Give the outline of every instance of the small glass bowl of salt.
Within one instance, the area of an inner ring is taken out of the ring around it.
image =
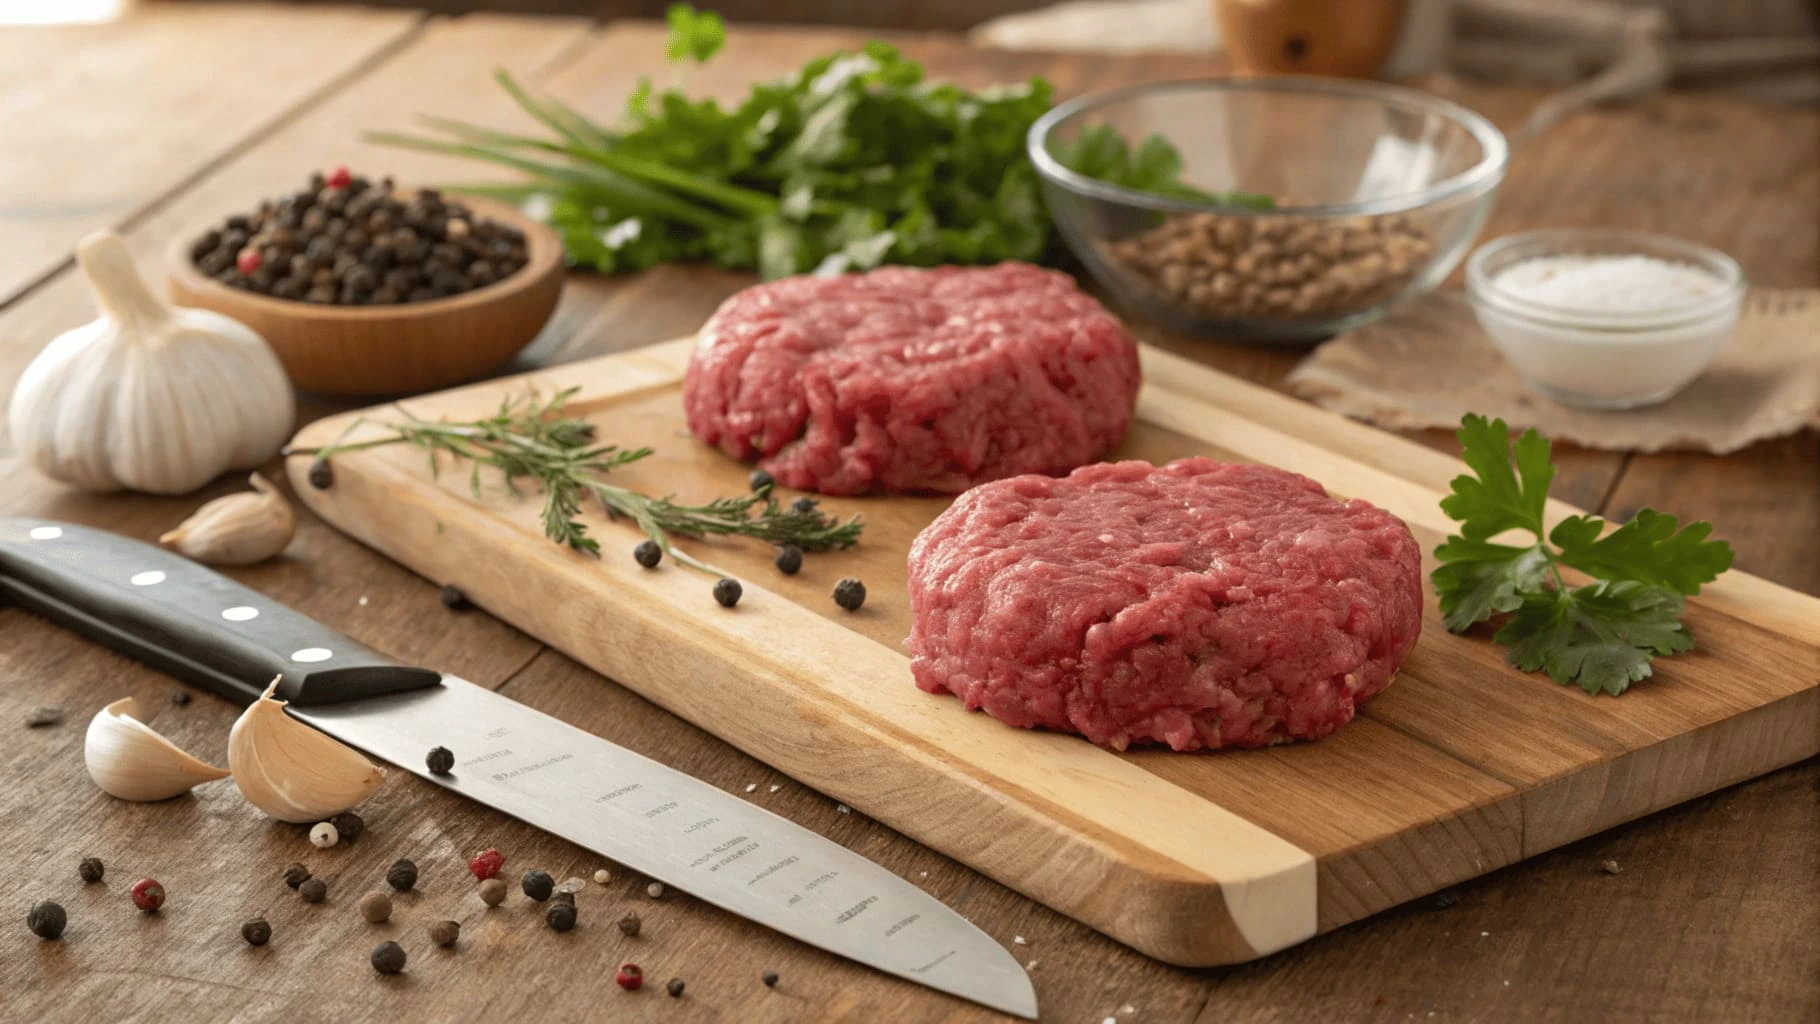
[[[1738,319],[1745,290],[1742,271],[1733,259],[1714,249],[1663,236],[1618,230],[1560,229],[1510,235],[1481,246],[1467,262],[1467,289],[1476,317],[1493,342],[1530,388],[1561,403],[1593,408],[1628,409],[1665,401],[1696,379],[1729,338]]]

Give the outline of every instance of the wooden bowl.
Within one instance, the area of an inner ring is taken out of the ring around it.
[[[499,367],[532,341],[551,317],[561,293],[564,265],[561,239],[550,229],[507,204],[465,195],[459,200],[479,216],[515,226],[525,234],[528,263],[517,272],[483,288],[442,299],[382,306],[337,306],[275,298],[225,285],[205,275],[192,260],[190,250],[206,227],[174,239],[165,256],[168,284],[175,304],[214,310],[244,323],[266,339],[298,388],[331,395],[390,395],[438,389],[476,378]]]

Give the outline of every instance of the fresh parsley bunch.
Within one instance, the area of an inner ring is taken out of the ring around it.
[[[1606,522],[1594,516],[1573,516],[1546,530],[1543,510],[1554,473],[1550,442],[1531,428],[1512,445],[1506,422],[1468,414],[1458,434],[1471,475],[1456,478],[1440,507],[1462,527],[1434,552],[1442,564],[1431,574],[1448,630],[1459,633],[1498,614],[1510,613],[1494,639],[1509,648],[1510,663],[1526,671],[1542,670],[1561,685],[1577,682],[1588,694],[1618,694],[1650,675],[1652,657],[1691,650],[1694,642],[1679,619],[1686,599],[1731,566],[1733,554],[1729,544],[1708,539],[1712,524],[1700,521],[1679,529],[1676,517],[1644,509],[1630,522],[1605,535]],[[1491,539],[1514,529],[1534,536],[1534,544],[1497,544]],[[1590,584],[1570,588],[1561,574],[1564,565],[1595,578]]]
[[[521,203],[559,230],[572,263],[608,272],[633,271],[668,262],[708,262],[732,268],[755,268],[768,278],[816,270],[866,269],[887,263],[918,265],[1037,260],[1048,251],[1052,228],[1024,142],[1030,125],[1051,106],[1052,87],[1041,79],[976,92],[925,80],[922,66],[876,40],[859,51],[821,56],[784,79],[756,84],[744,101],[730,107],[641,81],[616,128],[597,124],[556,100],[533,98],[502,72],[498,80],[552,135],[546,138],[513,135],[442,118],[420,119],[446,139],[374,132],[372,141],[481,159],[526,174],[527,183],[456,188]],[[1166,195],[1205,197],[1180,182],[1181,157],[1165,139],[1154,135],[1130,151],[1117,131],[1098,125],[1057,148],[1057,159],[1087,175]],[[711,59],[726,41],[720,16],[679,4],[669,10],[666,56],[682,68]]]

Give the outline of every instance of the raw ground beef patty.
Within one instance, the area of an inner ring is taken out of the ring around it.
[[[1140,380],[1136,345],[1116,319],[1065,275],[1024,264],[1008,263],[986,268],[886,268],[848,277],[793,277],[748,288],[729,299],[704,326],[686,371],[683,399],[691,432],[738,459],[759,462],[784,486],[842,495],[876,492],[957,493],[977,483],[1025,473],[1060,474],[1111,452],[1126,434]]]
[[[916,683],[929,692],[949,691],[1010,725],[1076,732],[1108,748],[1161,741],[1178,750],[1255,746],[1323,736],[1352,719],[1358,704],[1385,687],[1419,636],[1422,596],[1419,549],[1405,524],[1366,501],[1331,499],[1315,481],[1280,469],[1189,458],[1160,467],[1134,461],[1086,466],[1063,478],[1025,476],[984,485],[964,494],[916,538],[909,557],[909,596],[915,623],[908,641]]]

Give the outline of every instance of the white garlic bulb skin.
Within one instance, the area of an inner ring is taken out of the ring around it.
[[[174,307],[155,296],[140,278],[124,241],[109,231],[86,238],[78,248],[78,261],[102,309],[102,318],[56,337],[26,368],[14,390],[8,415],[14,449],[47,476],[89,491],[129,490],[177,495],[195,490],[229,469],[251,469],[270,459],[290,434],[295,416],[295,398],[282,366],[260,335],[237,321],[212,311]]]

